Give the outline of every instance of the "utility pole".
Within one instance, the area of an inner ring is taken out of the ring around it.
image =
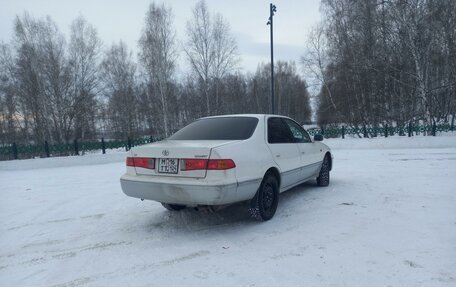
[[[269,19],[267,23],[270,27],[270,34],[271,64],[271,107],[272,105],[271,113],[275,115],[275,111],[274,90],[274,67],[273,46],[273,18],[274,14],[276,11],[276,6],[271,3],[270,4],[270,14]]]

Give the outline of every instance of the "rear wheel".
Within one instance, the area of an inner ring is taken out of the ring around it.
[[[249,210],[252,217],[258,220],[262,221],[266,221],[271,219],[274,215],[276,211],[278,205],[279,197],[279,189],[278,182],[275,176],[271,173],[267,173],[264,178],[255,196],[252,200]]]
[[[330,181],[330,166],[329,157],[330,156],[326,155],[323,161],[321,169],[318,177],[317,178],[317,182],[318,186],[328,186]]]
[[[162,203],[163,207],[167,209],[167,210],[174,211],[178,211],[186,208],[186,206],[184,205],[172,204]]]

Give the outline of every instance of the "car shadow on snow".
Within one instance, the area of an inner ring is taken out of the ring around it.
[[[257,224],[261,224],[250,217],[248,210],[249,202],[242,202],[237,204],[229,205],[222,209],[216,211],[204,210],[196,210],[193,208],[189,208],[179,211],[170,211],[163,209],[163,212],[154,213],[147,221],[146,226],[147,232],[154,232],[158,230],[168,230],[191,231],[189,232],[209,230],[214,228],[221,229],[228,227],[231,228],[236,226],[240,228]],[[316,181],[309,181],[280,194],[279,205],[275,215],[271,222],[278,220],[281,218],[290,216],[290,211],[301,207],[303,202],[313,201],[317,198],[311,194],[316,194],[323,189],[317,186]]]

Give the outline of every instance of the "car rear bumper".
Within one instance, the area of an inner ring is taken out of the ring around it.
[[[123,192],[128,196],[138,198],[152,200],[164,203],[191,205],[220,205],[233,203],[240,200],[237,194],[238,183],[224,184],[222,185],[190,184],[163,182],[155,182],[149,179],[138,179],[137,177],[125,174],[120,179]]]

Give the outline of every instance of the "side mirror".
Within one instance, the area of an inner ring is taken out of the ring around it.
[[[318,134],[314,136],[314,141],[323,141],[323,135],[319,134]]]

